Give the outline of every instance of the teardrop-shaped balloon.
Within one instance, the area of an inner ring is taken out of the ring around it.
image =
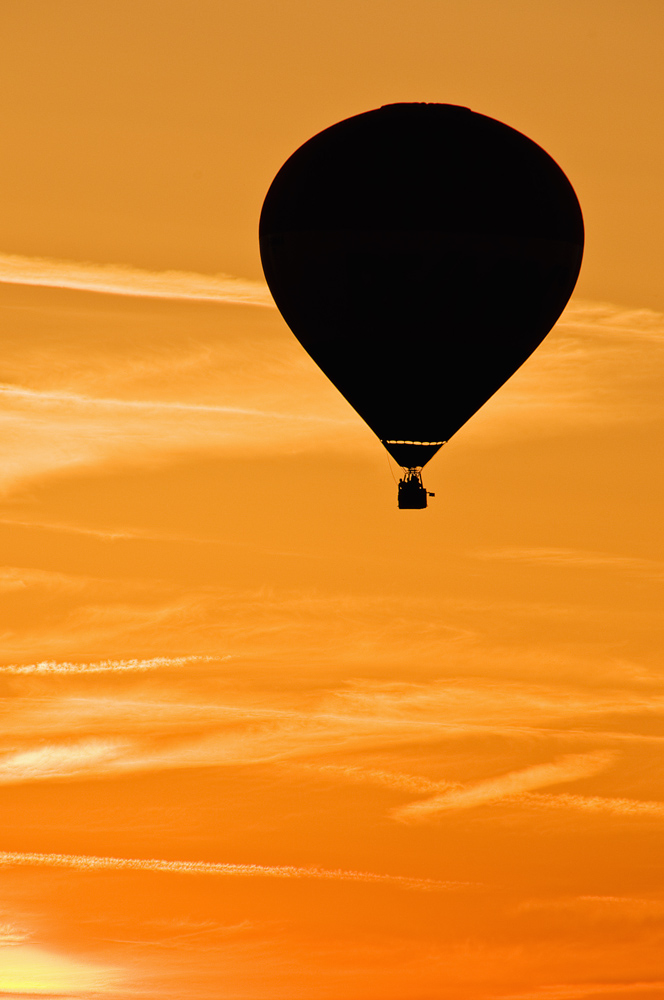
[[[260,248],[266,278],[280,312],[301,344],[404,468],[417,471],[478,410],[533,352],[555,323],[573,290],[581,264],[584,234],[581,208],[566,175],[543,149],[518,131],[466,108],[441,104],[393,104],[341,121],[311,138],[285,162],[267,193],[260,220]]]

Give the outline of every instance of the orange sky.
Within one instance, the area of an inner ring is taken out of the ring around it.
[[[664,997],[662,590],[663,586],[664,261],[662,7],[656,0],[424,0],[244,1],[6,0],[1,6],[0,308],[3,344],[0,384],[0,817],[0,997],[225,1000],[556,1000]],[[432,461],[424,481],[437,495],[426,512],[399,512],[390,465],[380,445],[300,348],[273,307],[261,278],[256,231],[262,198],[282,161],[311,134],[342,118],[397,99],[460,103],[509,123],[543,145],[570,175],[584,209],[589,241],[577,293],[554,331],[528,363]]]

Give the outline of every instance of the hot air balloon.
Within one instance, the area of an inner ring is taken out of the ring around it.
[[[374,432],[404,472],[399,485],[399,508],[426,508],[427,494],[420,477],[423,466],[526,360],[554,325],[574,288],[582,260],[584,234],[582,214],[575,192],[562,170],[540,146],[516,130],[492,118],[452,104],[392,104],[346,119],[320,132],[297,149],[278,172],[264,200],[259,231],[263,270],[279,311],[304,348]]]

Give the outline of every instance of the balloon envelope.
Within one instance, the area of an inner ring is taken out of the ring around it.
[[[583,251],[583,222],[578,200],[564,173],[540,146],[510,127],[466,108],[439,104],[393,104],[341,121],[310,139],[285,162],[267,193],[260,220],[260,248],[265,275],[279,310],[302,345],[403,467],[421,467],[523,363],[555,324],[576,283]]]

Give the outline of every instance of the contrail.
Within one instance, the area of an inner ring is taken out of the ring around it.
[[[262,282],[225,275],[207,275],[190,272],[173,271],[153,272],[120,265],[107,265],[4,254],[0,254],[0,283],[58,288],[125,296],[226,303],[273,308],[274,304],[266,285]]]
[[[228,659],[228,656],[214,656],[191,655],[179,657],[155,657],[148,659],[113,659],[84,663],[79,663],[64,661],[42,661],[30,664],[10,664],[0,666],[0,673],[19,675],[66,674],[86,674],[112,672],[143,672],[164,667],[175,667],[196,662],[210,662]]]
[[[81,871],[116,870],[147,871],[180,874],[275,878],[288,879],[310,879],[394,885],[399,888],[424,891],[438,891],[475,886],[475,883],[407,877],[339,869],[331,870],[314,867],[270,866],[192,861],[172,861],[157,859],[142,859],[54,854],[0,852],[0,866],[15,866],[65,868]]]

